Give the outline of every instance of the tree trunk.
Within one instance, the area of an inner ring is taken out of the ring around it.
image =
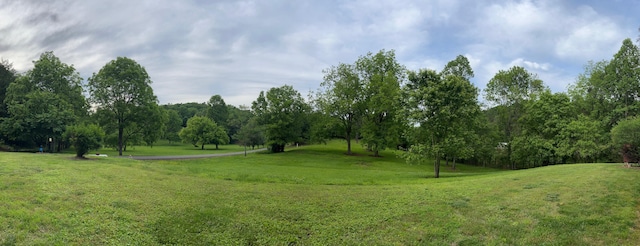
[[[348,132],[346,133],[347,149],[347,154],[350,155],[352,154],[351,149],[351,139],[350,132]]]
[[[452,169],[455,170],[456,168],[455,164],[456,162],[456,157],[454,156],[452,160]]]
[[[448,156],[445,156],[445,160],[446,166],[449,166],[449,160]]]
[[[204,145],[204,142],[201,146],[201,150],[204,150],[205,143]]]
[[[350,155],[351,153],[351,127],[345,127],[346,131],[345,132],[345,136],[347,139],[347,155]]]
[[[216,146],[216,150],[218,150],[218,145],[220,144],[215,144]]]
[[[436,160],[434,166],[434,170],[435,178],[439,178],[440,164],[440,159],[439,155],[436,155]]]
[[[118,148],[119,156],[122,156],[123,146],[123,126],[120,126],[118,129]]]

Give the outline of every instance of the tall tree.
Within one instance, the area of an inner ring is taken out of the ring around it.
[[[607,139],[608,135],[605,130],[606,128],[603,122],[592,119],[584,115],[578,115],[578,118],[568,123],[565,128],[562,129],[560,133],[561,140],[558,149],[561,155],[571,158],[574,162],[594,162],[608,150],[609,139]]]
[[[151,87],[152,82],[144,67],[133,60],[125,57],[120,57],[109,62],[96,74],[91,77],[88,84],[91,97],[90,101],[95,104],[98,111],[102,111],[110,119],[102,124],[111,125],[118,131],[118,143],[117,148],[120,156],[122,155],[123,147],[123,136],[125,128],[133,124],[143,124],[142,120],[146,111],[154,105],[157,105],[157,99]]]
[[[259,124],[264,127],[266,135],[267,141],[273,153],[283,152],[286,144],[296,141],[300,141],[304,133],[304,129],[306,122],[306,114],[310,111],[310,107],[302,98],[299,92],[289,85],[271,88],[266,94],[262,90],[258,98],[252,104],[252,108],[257,118]]]
[[[448,62],[445,66],[441,73],[443,76],[452,75],[458,76],[464,79],[469,81],[470,79],[474,77],[474,73],[471,67],[470,63],[466,57],[462,55],[458,55],[454,60]]]
[[[519,134],[520,128],[518,121],[523,113],[523,107],[525,102],[537,96],[545,88],[542,81],[538,79],[536,75],[530,73],[521,67],[516,66],[506,71],[501,70],[490,80],[485,89],[485,99],[492,103],[500,109],[498,120],[499,125],[504,135],[503,141],[507,143],[507,154],[511,168],[516,169],[515,162],[511,161],[512,147],[512,142],[515,136]]]
[[[524,112],[518,123],[521,125],[522,133],[514,138],[522,137],[517,144],[513,144],[513,152],[522,151],[517,155],[521,158],[514,157],[514,161],[522,164],[526,167],[531,167],[554,164],[565,162],[568,156],[562,155],[562,151],[558,149],[562,141],[562,137],[561,133],[567,126],[570,122],[576,118],[574,107],[571,103],[569,96],[563,93],[551,93],[550,90],[545,90],[539,94],[538,98],[526,102],[523,108]],[[533,145],[539,146],[531,149],[537,153],[535,155],[527,151]],[[528,140],[530,144],[525,144]]]
[[[223,98],[219,95],[213,95],[207,103],[208,107],[206,113],[207,117],[211,118],[217,125],[221,126],[227,130],[227,123],[229,115],[228,108]]]
[[[340,63],[339,65],[330,67],[324,71],[324,80],[321,84],[322,89],[316,94],[315,104],[321,112],[334,118],[340,122],[339,126],[347,142],[347,154],[351,154],[351,141],[357,128],[359,122],[362,118],[365,106],[365,101],[364,86],[357,74],[356,67],[348,64]]]
[[[12,133],[10,139],[21,141],[28,145],[48,143],[54,140],[59,151],[61,147],[60,139],[65,128],[86,115],[86,101],[82,93],[81,78],[72,66],[61,62],[52,52],[44,52],[39,59],[33,62],[34,68],[28,71],[10,84],[7,90],[5,101],[8,112],[8,117],[3,123],[3,131]]]
[[[229,116],[227,120],[227,126],[228,130],[227,133],[232,136],[236,135],[244,125],[246,125],[253,116],[250,107],[243,105],[236,107],[232,105],[227,105]],[[236,140],[238,139],[233,138]]]
[[[609,90],[615,104],[614,112],[612,123],[628,117],[638,115],[640,111],[640,51],[636,45],[629,39],[625,39],[619,51],[614,56],[610,63],[605,68],[605,79],[611,86]]]
[[[585,67],[585,71],[577,76],[576,82],[569,87],[568,92],[575,108],[579,113],[607,123],[608,127],[607,132],[613,124],[611,121],[611,114],[614,106],[610,94],[610,86],[605,79],[606,74],[605,69],[608,65],[609,61],[602,61],[596,62],[590,61]]]
[[[178,134],[183,127],[182,126],[182,120],[180,116],[176,110],[169,109],[165,109],[167,116],[166,128],[164,132],[164,139],[168,140],[170,144],[171,143],[177,141],[181,140],[180,139]]]
[[[72,125],[75,121],[72,106],[62,99],[59,95],[46,91],[36,90],[29,93],[20,100],[10,100],[8,103],[8,110],[10,117],[6,118],[2,123],[2,131],[10,141],[21,143],[27,147],[31,147],[35,145],[43,145],[52,144],[51,141],[59,141],[67,126]],[[9,88],[8,92],[11,93],[15,83],[22,83],[27,77],[21,77]],[[48,147],[53,148],[53,146]]]
[[[400,84],[404,81],[406,73],[406,69],[396,61],[394,50],[388,51],[382,50],[375,54],[370,53],[359,58],[356,62],[355,66],[361,81],[363,83],[364,103],[365,106],[363,112],[361,134],[362,132],[362,141],[368,148],[374,152],[374,156],[379,156],[379,151],[398,143],[403,120],[399,113],[401,109],[401,95]]]
[[[425,157],[415,155],[427,155],[435,158],[434,169],[435,177],[439,178],[440,166],[440,161],[447,152],[466,157],[471,155],[471,151],[462,143],[461,138],[469,134],[468,129],[474,129],[473,123],[480,113],[480,109],[477,100],[478,90],[464,77],[456,75],[442,75],[433,70],[421,70],[417,72],[410,72],[407,87],[409,97],[408,104],[410,108],[409,117],[413,124],[419,126],[416,132],[412,134],[415,143],[410,149],[405,156],[408,162],[425,159]],[[452,148],[462,148],[453,152]]]
[[[17,73],[10,62],[8,60],[0,59],[0,119],[8,116],[7,107],[5,101],[8,86],[17,78]]]

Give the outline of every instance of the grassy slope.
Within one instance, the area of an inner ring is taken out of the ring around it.
[[[408,166],[387,152],[385,159],[366,156],[343,156],[337,145],[305,147],[281,154],[262,154],[187,161],[137,161],[126,159],[108,158],[83,161],[73,160],[67,155],[0,153],[0,243],[35,244],[241,244],[356,245],[389,244],[478,245],[490,244],[633,245],[640,241],[638,216],[640,193],[640,171],[609,164],[556,166],[520,171],[500,171],[462,166],[461,171],[446,171],[442,179],[424,178],[430,174],[431,166]]]

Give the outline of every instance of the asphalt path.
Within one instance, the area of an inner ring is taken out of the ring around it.
[[[239,155],[243,155],[246,153],[243,151],[241,152],[222,153],[216,154],[211,154],[193,155],[189,155],[167,156],[122,156],[122,158],[128,158],[138,160],[172,160],[189,159],[208,158]],[[262,149],[248,150],[247,149],[246,154],[258,152],[266,150],[266,148],[260,148]]]

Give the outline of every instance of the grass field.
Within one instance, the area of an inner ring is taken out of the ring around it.
[[[190,144],[186,144],[177,142],[171,143],[165,140],[162,140],[153,146],[129,146],[125,152],[123,152],[123,156],[166,156],[189,155],[215,154],[220,153],[239,152],[244,151],[244,147],[232,144],[226,145],[220,145],[218,150],[213,144],[205,146],[204,151],[199,147],[195,147]],[[94,153],[106,154],[109,156],[118,156],[118,151],[113,148],[102,148],[98,150],[92,150],[86,155],[96,154]],[[65,153],[74,153],[73,149],[65,150]]]
[[[117,158],[77,160],[70,155],[0,153],[0,245],[323,245],[637,245],[640,240],[640,170],[623,168],[617,164],[592,164],[560,165],[520,171],[505,171],[464,166],[455,171],[445,168],[441,179],[432,179],[432,166],[411,166],[396,158],[393,152],[383,152],[384,158],[373,158],[358,148],[356,157],[343,155],[343,145],[335,142],[329,145],[304,146],[279,154],[256,154],[208,159],[172,161],[141,161]]]

